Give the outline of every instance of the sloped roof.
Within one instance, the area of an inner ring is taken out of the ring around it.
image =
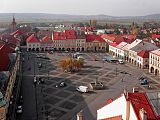
[[[97,42],[95,41],[100,42],[106,42],[101,36],[92,34],[88,34],[90,35],[86,35],[86,42]]]
[[[21,31],[23,30],[17,29],[19,30],[17,30],[9,35],[14,35],[12,36],[17,35],[23,35],[25,33]]]
[[[8,58],[7,54],[2,54],[0,51],[0,59],[1,57],[0,62],[0,71],[6,71],[8,69],[9,61],[9,56]]]
[[[123,35],[123,36],[128,42],[132,42],[136,39],[136,35],[130,34],[126,34],[128,35]]]
[[[131,50],[136,51],[134,52],[139,52],[143,50],[154,50],[159,48],[155,45],[151,43],[144,41],[141,42],[130,49]]]
[[[143,58],[149,58],[149,51],[147,50],[143,50],[139,52],[138,55],[139,56]]]
[[[104,39],[105,39],[109,40],[113,42],[114,42],[114,41],[116,37],[116,35],[114,34],[104,34],[100,36]]]
[[[26,41],[28,42],[26,43],[39,43],[39,41],[37,37],[36,38],[34,34],[32,34],[32,35],[28,37]]]
[[[160,38],[160,35],[156,34],[152,34],[152,39]]]
[[[9,44],[5,44],[1,46],[0,49],[0,71],[4,71],[7,70],[9,63],[9,58],[8,54],[11,53],[15,52],[14,51],[14,49],[13,49],[9,46],[7,45]]]
[[[138,119],[139,120],[141,120],[139,112],[142,108],[147,112],[147,120],[157,120],[157,116],[155,114],[149,101],[148,100],[148,99],[145,93],[128,93],[128,100],[130,100],[136,115]]]
[[[6,42],[9,43],[16,45],[19,43],[19,40],[14,37],[13,35],[8,34],[4,34],[1,36],[1,40]]]
[[[47,36],[43,37],[41,42],[44,43],[51,43],[52,42],[51,38],[52,37]]]
[[[160,56],[160,49],[156,49],[158,50],[156,50],[150,52],[157,55]]]
[[[122,42],[115,47],[117,48],[122,49],[122,48],[128,44],[129,43],[123,42]]]
[[[112,43],[109,45],[115,47],[119,44],[114,43]]]
[[[125,41],[124,37],[122,35],[108,34],[105,34],[101,35],[102,38],[106,40],[109,40],[118,44]]]
[[[77,39],[77,34],[75,30],[69,29],[67,30],[66,30],[63,32],[54,32],[53,35],[53,39],[56,40],[68,40]]]
[[[137,39],[130,44],[127,44],[126,47],[125,45],[123,49],[125,50],[129,50],[139,44],[139,43],[143,40]]]

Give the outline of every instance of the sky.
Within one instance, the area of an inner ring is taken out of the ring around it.
[[[0,0],[0,13],[45,13],[62,14],[81,15],[95,15],[99,14],[115,16],[138,16],[152,14],[156,14],[160,13],[160,9],[159,4],[160,6],[160,0]]]

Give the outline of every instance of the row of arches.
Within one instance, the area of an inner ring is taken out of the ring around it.
[[[54,48],[50,49],[40,48],[29,48],[26,50],[31,51],[45,51],[49,50],[58,51],[85,51],[85,48],[81,47],[83,48]]]
[[[156,75],[160,75],[159,71],[160,72],[158,69],[157,69],[153,67],[149,67],[151,68],[149,69],[150,73],[152,73]]]

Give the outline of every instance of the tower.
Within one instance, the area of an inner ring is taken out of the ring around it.
[[[16,28],[16,24],[15,17],[13,15],[12,25],[11,23],[12,28],[11,26],[11,31],[14,32]]]

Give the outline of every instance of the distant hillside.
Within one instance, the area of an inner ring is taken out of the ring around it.
[[[39,21],[52,20],[57,21],[61,20],[70,21],[75,20],[73,21],[88,20],[92,19],[101,20],[111,20],[124,19],[122,20],[127,19],[134,19],[138,20],[149,19],[154,19],[152,20],[156,19],[160,20],[160,14],[153,14],[145,16],[124,16],[126,17],[120,16],[116,16],[100,15],[75,15],[59,14],[54,14],[38,13],[14,13],[14,15],[17,21]],[[8,22],[6,21],[11,21],[12,19],[13,14],[9,13],[0,13],[0,22],[4,21]]]

